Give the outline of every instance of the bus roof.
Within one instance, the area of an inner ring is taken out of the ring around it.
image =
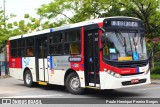
[[[48,29],[44,30],[31,33],[25,34],[20,35],[11,37],[8,39],[11,40],[18,39],[27,37],[34,36],[42,34],[46,34],[47,33],[59,31],[69,29],[83,26],[88,25],[94,24],[98,23],[103,22],[104,19],[117,18],[129,18],[133,19],[140,20],[140,19],[132,17],[120,16],[116,16],[112,17],[100,18],[97,19],[89,20],[82,22],[71,24],[67,24],[59,27],[53,28]]]

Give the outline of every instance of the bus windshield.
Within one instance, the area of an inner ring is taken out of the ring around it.
[[[145,37],[144,35],[137,32],[126,32],[114,31],[112,32],[105,32],[106,39],[106,43],[104,48],[103,49],[103,58],[108,60],[123,61],[145,60],[147,59],[147,55],[146,46]]]

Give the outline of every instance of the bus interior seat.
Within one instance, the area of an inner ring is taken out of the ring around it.
[[[76,44],[70,44],[70,50],[71,54],[79,54],[78,45]]]

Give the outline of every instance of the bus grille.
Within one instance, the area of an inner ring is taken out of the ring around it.
[[[138,72],[140,73],[128,74],[121,74],[121,76],[130,76],[142,74],[145,72]]]
[[[144,61],[125,61],[121,62],[117,61],[118,62],[114,61],[107,61],[105,62],[112,66],[114,66],[120,68],[133,68],[146,66],[148,63],[148,61],[146,60],[142,60]]]
[[[117,67],[122,68],[129,68],[142,67],[147,65],[146,61],[144,64],[144,62],[142,63],[143,62],[139,63],[134,62],[136,63],[127,63],[123,64],[122,62],[122,64],[120,63],[116,65]]]
[[[114,66],[118,67],[119,68],[133,68],[146,66],[148,62],[146,61],[134,61],[128,62],[130,61],[126,62],[116,62]]]

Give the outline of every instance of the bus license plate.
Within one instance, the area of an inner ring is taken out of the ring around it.
[[[131,83],[138,83],[139,81],[139,79],[133,79],[132,78]]]

